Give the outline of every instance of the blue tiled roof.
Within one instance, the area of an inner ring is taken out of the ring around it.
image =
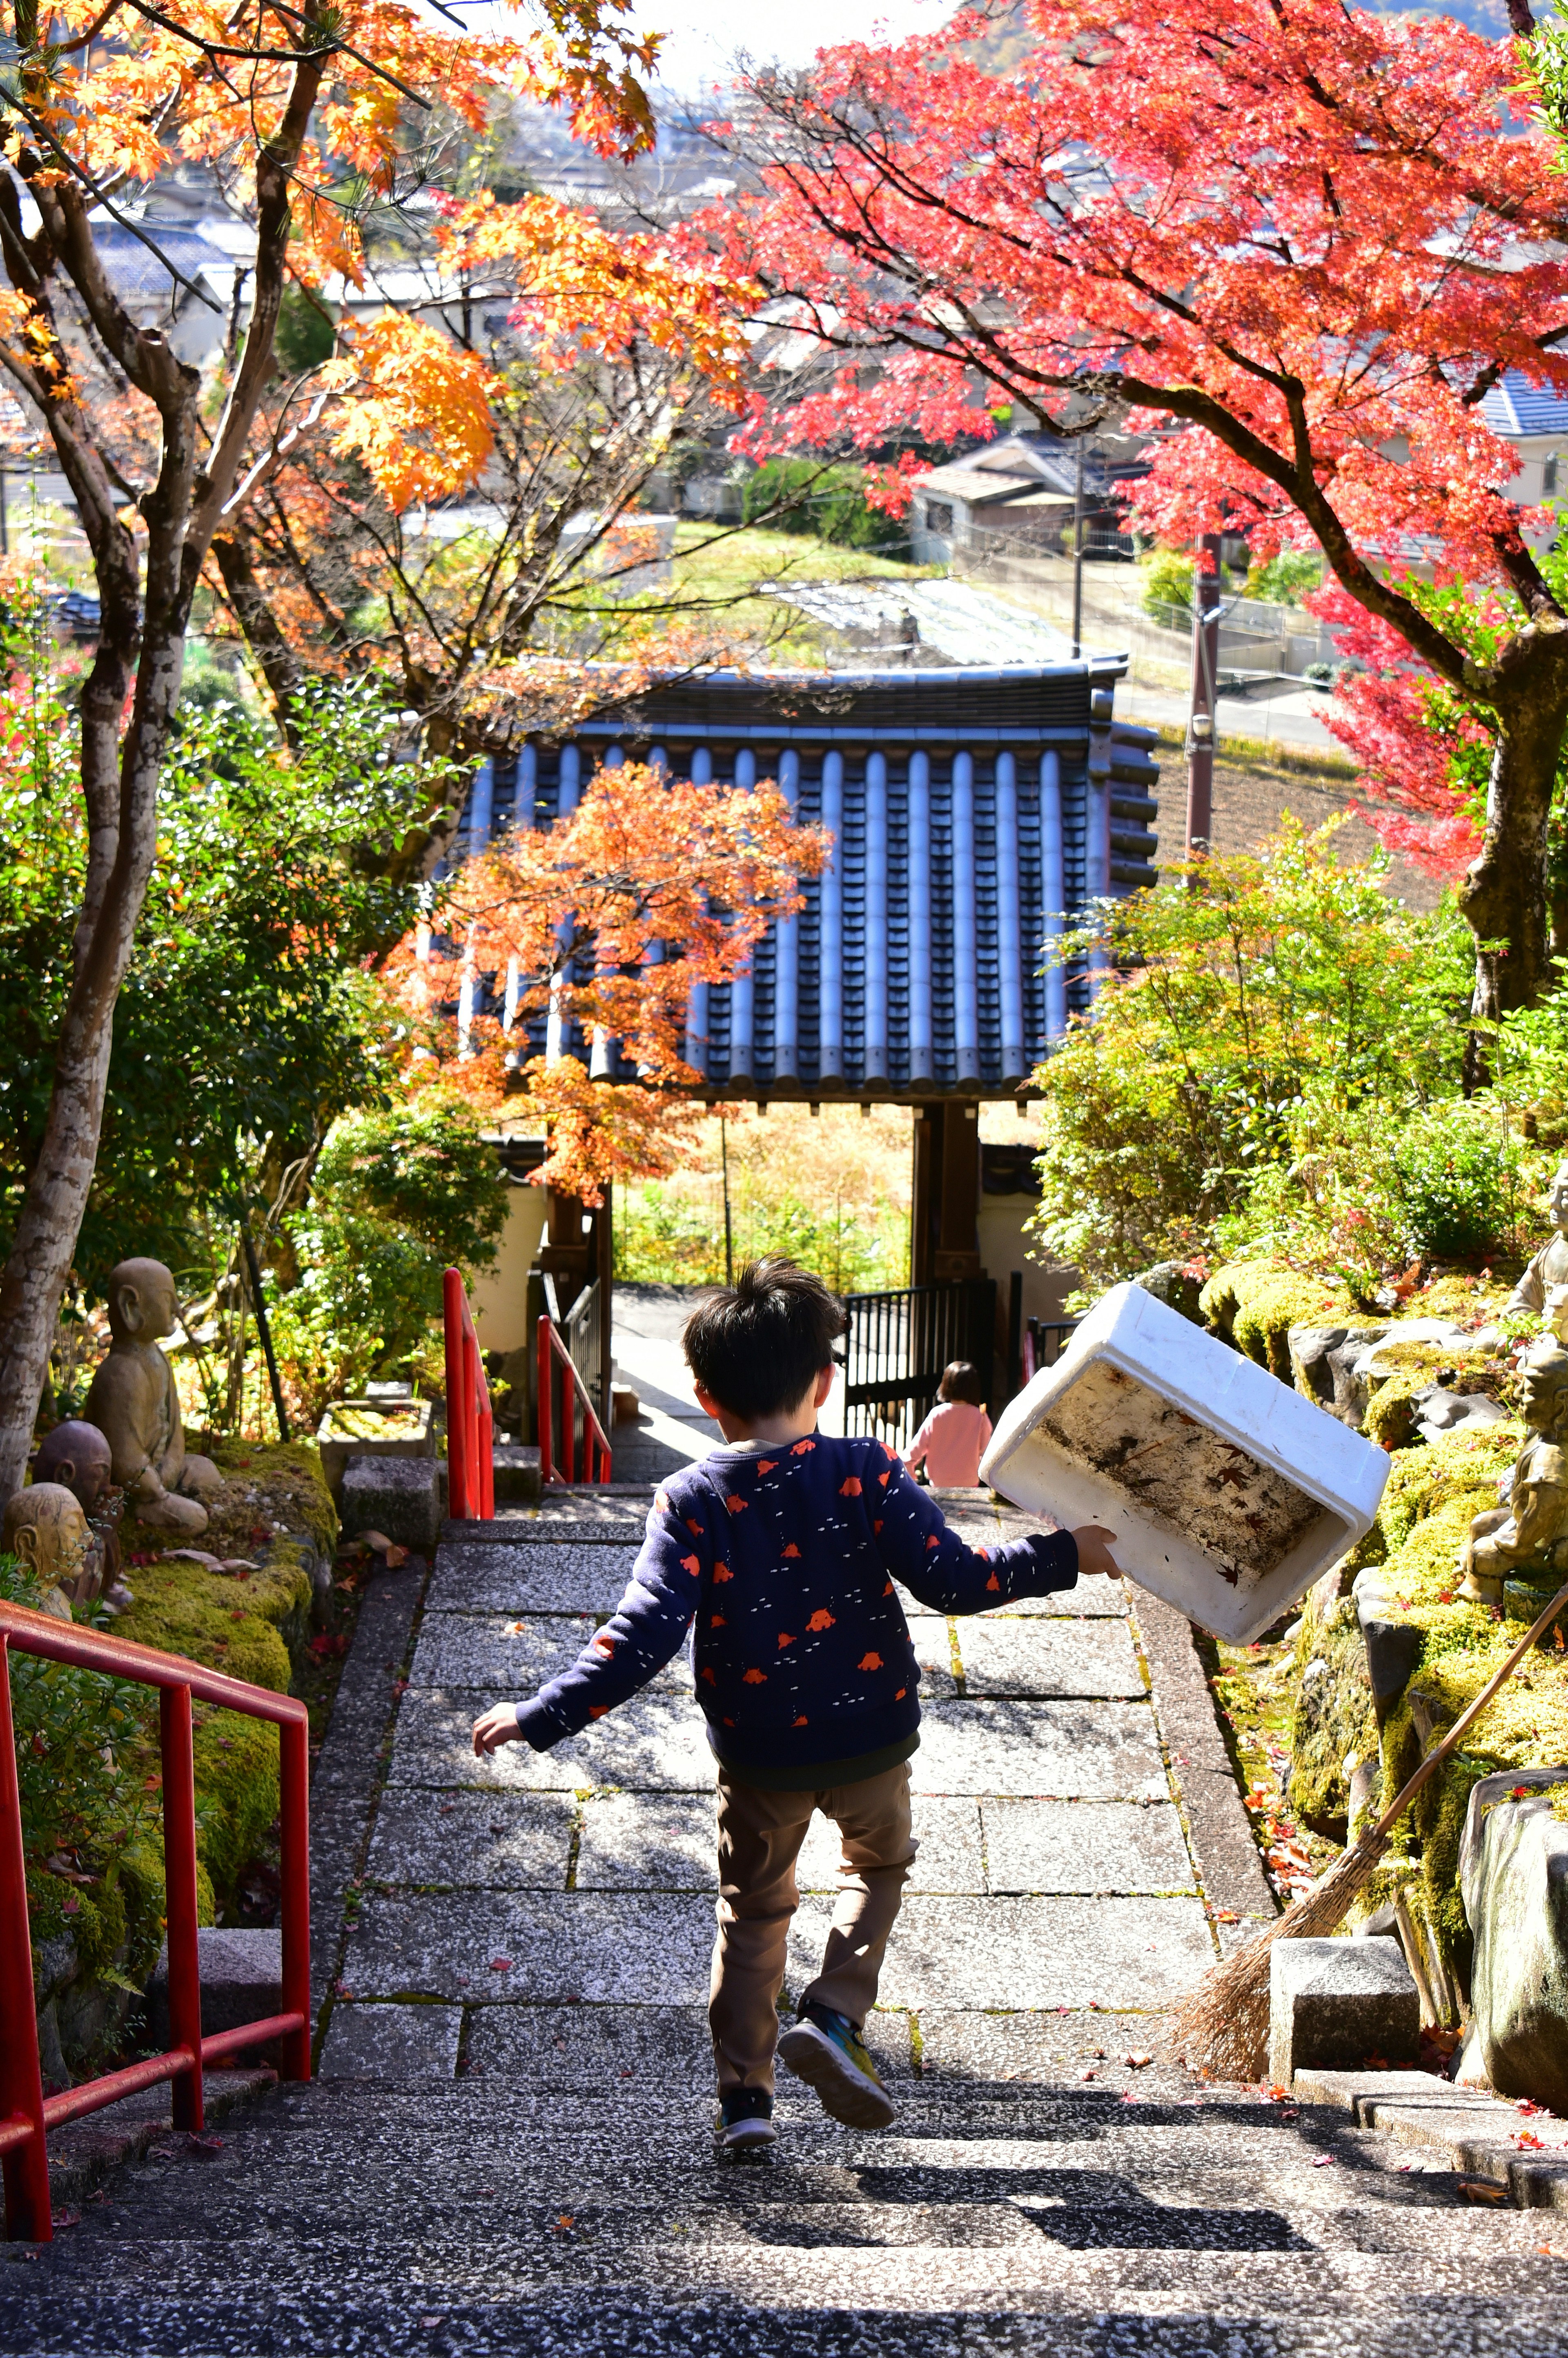
[[[121,301],[135,304],[150,300],[167,301],[171,294],[180,292],[165,262],[186,279],[200,284],[201,271],[233,266],[229,257],[211,242],[182,227],[154,221],[140,224],[157,253],[124,227],[112,221],[93,222],[94,245],[103,261],[111,285]]]
[[[838,847],[825,876],[806,885],[801,914],[768,930],[747,977],[694,993],[687,1055],[713,1090],[746,1096],[851,1090],[883,1098],[950,1090],[970,1096],[1013,1091],[1064,1029],[1067,1007],[1086,1003],[1087,979],[1039,974],[1044,940],[1090,899],[1153,882],[1154,732],[1114,722],[1112,692],[1124,666],[1118,660],[991,671],[894,671],[866,675],[719,675],[651,689],[633,711],[588,723],[562,744],[526,743],[510,762],[481,770],[470,803],[468,849],[516,824],[546,824],[571,807],[596,764],[631,758],[654,761],[675,774],[746,784],[775,777],[803,819],[826,823]],[[594,1068],[624,1079],[633,1073],[600,1047]]]
[[[1519,372],[1510,371],[1484,397],[1482,406],[1487,425],[1498,435],[1512,438],[1560,433],[1568,437],[1568,394],[1545,385],[1532,385]]]

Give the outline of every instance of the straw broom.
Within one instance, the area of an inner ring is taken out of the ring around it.
[[[1381,1861],[1392,1832],[1413,1800],[1454,1749],[1568,1602],[1565,1585],[1456,1723],[1425,1758],[1387,1811],[1273,1925],[1229,1959],[1214,1968],[1174,2016],[1175,2047],[1190,2068],[1229,2082],[1257,2081],[1266,2067],[1270,2029],[1271,1948],[1278,1940],[1332,1935]]]

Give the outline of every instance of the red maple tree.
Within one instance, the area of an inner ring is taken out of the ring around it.
[[[1245,528],[1257,555],[1318,544],[1347,596],[1446,683],[1496,715],[1496,742],[1484,835],[1459,896],[1477,938],[1476,1013],[1530,1003],[1552,983],[1544,871],[1547,813],[1568,711],[1568,617],[1525,543],[1511,451],[1487,429],[1481,403],[1504,372],[1568,388],[1568,188],[1531,117],[1530,43],[1489,40],[1448,17],[1386,16],[1317,0],[1024,0],[1035,43],[999,74],[985,63],[983,13],[900,46],[838,48],[805,76],[755,75],[738,141],[755,159],[757,188],[700,224],[733,276],[755,272],[785,315],[840,363],[806,403],[758,414],[749,430],[753,448],[954,444],[1012,427],[1083,433],[1112,413],[1162,433],[1137,501],[1142,522],[1171,540]],[[1400,585],[1413,565],[1510,591],[1516,618],[1485,662]],[[1530,31],[1528,0],[1509,0],[1515,34]],[[890,502],[908,495],[908,470],[885,481]]]

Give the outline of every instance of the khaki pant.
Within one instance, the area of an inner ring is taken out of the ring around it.
[[[820,1974],[802,1994],[861,2024],[875,2001],[881,1962],[917,1847],[911,1834],[908,1765],[904,1764],[853,1784],[815,1792],[779,1792],[757,1789],[719,1774],[718,1815],[719,1894],[708,2013],[719,2087],[772,2089],[778,2020],[776,2003],[784,1977],[788,1929],[798,1900],[794,1866],[816,1809],[838,1825],[842,1838],[841,1882]]]

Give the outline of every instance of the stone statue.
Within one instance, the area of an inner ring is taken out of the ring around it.
[[[1500,1605],[1504,1580],[1519,1576],[1559,1580],[1568,1569],[1568,1349],[1545,1336],[1529,1351],[1522,1364],[1521,1414],[1532,1435],[1515,1463],[1508,1505],[1476,1517],[1459,1562],[1465,1576],[1459,1594],[1474,1600]]]
[[[124,1501],[112,1485],[112,1453],[106,1437],[94,1425],[70,1419],[56,1426],[44,1439],[32,1464],[34,1484],[59,1483],[74,1495],[87,1518],[92,1540],[87,1573],[74,1602],[90,1603],[101,1597],[106,1610],[115,1615],[134,1602],[134,1595],[120,1578],[121,1551],[117,1530]]]
[[[1551,1241],[1531,1260],[1506,1305],[1504,1314],[1525,1313],[1539,1315],[1561,1342],[1568,1342],[1568,1165],[1565,1162],[1553,1174],[1549,1195],[1550,1216],[1556,1232]]]
[[[58,1618],[70,1619],[70,1599],[86,1573],[92,1537],[86,1516],[72,1492],[58,1483],[35,1483],[15,1495],[5,1505],[0,1544],[15,1556],[44,1592],[43,1609]]]
[[[175,1327],[178,1305],[172,1274],[162,1263],[140,1258],[121,1262],[111,1273],[107,1293],[112,1347],[94,1375],[84,1415],[110,1442],[114,1479],[124,1489],[131,1510],[145,1524],[194,1537],[206,1530],[208,1518],[199,1495],[222,1490],[222,1476],[209,1459],[186,1454],[180,1407],[171,1366],[157,1344]]]

